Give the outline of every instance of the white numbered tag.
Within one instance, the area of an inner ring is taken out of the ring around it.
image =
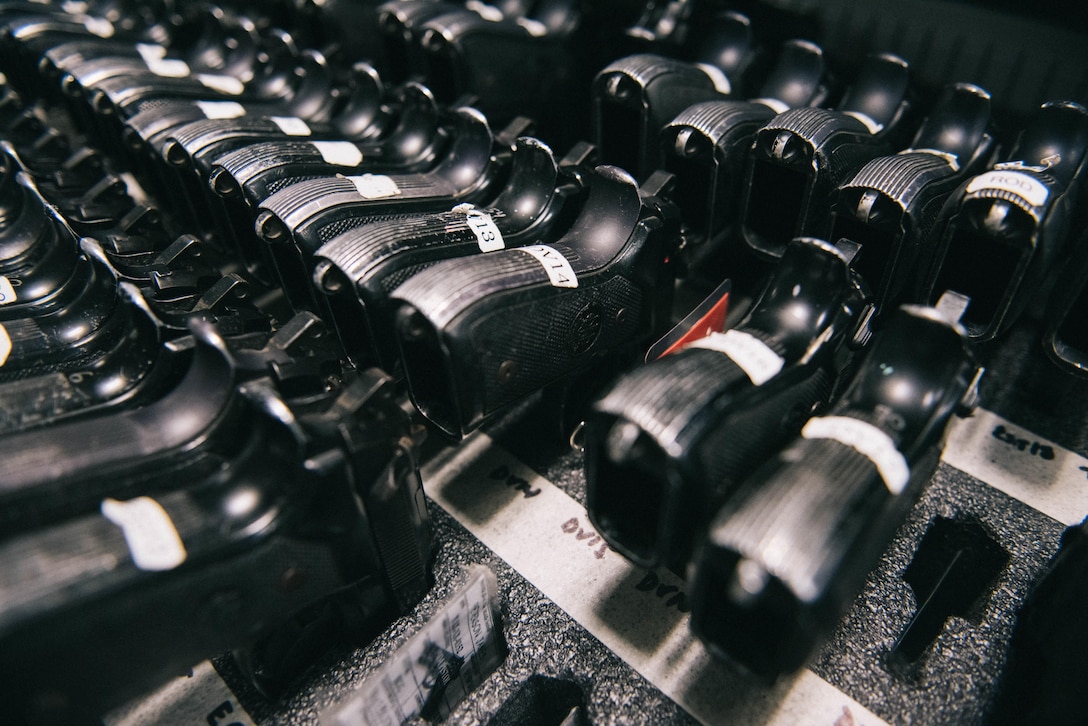
[[[202,84],[208,88],[230,95],[241,95],[244,91],[244,84],[236,78],[229,76],[206,74],[197,74],[196,78]]]
[[[7,305],[15,302],[17,298],[15,290],[10,280],[5,276],[0,275],[0,305]]]
[[[808,439],[831,439],[852,448],[869,459],[875,466],[889,491],[895,495],[900,494],[908,483],[910,473],[908,464],[889,436],[872,424],[853,418],[841,416],[830,416],[810,419],[802,429],[802,437]]]
[[[197,101],[196,104],[208,119],[231,119],[241,117],[247,114],[245,107],[238,103],[233,101]]]
[[[106,498],[100,505],[101,514],[121,529],[136,568],[148,571],[160,571],[173,569],[185,561],[187,554],[181,539],[169,515],[158,502],[149,497],[139,497],[125,501]]]
[[[281,130],[285,134],[289,136],[311,136],[311,130],[303,120],[296,117],[270,117],[272,122],[276,124]]]
[[[363,161],[363,154],[354,143],[346,141],[313,141],[312,144],[320,154],[326,163],[342,166],[358,166]]]
[[[764,342],[744,331],[730,330],[721,333],[715,332],[706,337],[696,340],[688,346],[718,351],[729,357],[737,366],[741,368],[753,383],[758,386],[771,379],[781,371],[784,365],[784,360]]]
[[[1040,206],[1045,203],[1049,195],[1049,191],[1046,186],[1027,174],[1013,171],[990,171],[973,178],[966,188],[967,193],[989,189],[1009,192],[1023,199],[1033,206]]]
[[[392,197],[401,193],[395,181],[389,176],[374,174],[366,174],[359,176],[352,176],[346,177],[355,187],[361,196],[367,199],[376,199]]]
[[[569,288],[578,288],[578,280],[569,261],[560,253],[552,247],[544,245],[534,245],[525,247],[515,248],[531,255],[537,259],[544,268],[549,278],[550,284],[556,287]]]
[[[460,211],[466,213],[466,223],[475,236],[480,250],[485,253],[505,249],[505,243],[502,235],[489,214],[480,210],[469,204],[455,206],[453,211]]]
[[[115,29],[112,23],[106,19],[90,16],[86,16],[83,20],[83,24],[86,30],[94,35],[103,38],[111,38],[115,33]]]
[[[186,62],[176,59],[165,59],[166,50],[163,46],[151,44],[137,44],[136,48],[148,69],[155,75],[175,78],[186,77],[190,76],[190,68]]]
[[[9,335],[3,324],[0,324],[0,366],[3,366],[11,353],[13,345]]]

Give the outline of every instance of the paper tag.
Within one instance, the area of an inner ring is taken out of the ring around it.
[[[160,571],[173,569],[185,561],[186,553],[183,543],[169,515],[158,502],[149,497],[139,497],[125,501],[108,498],[101,503],[100,510],[103,516],[121,528],[136,568],[148,571]]]
[[[525,247],[515,248],[533,256],[541,263],[549,277],[550,284],[556,287],[569,288],[578,288],[577,278],[568,260],[560,253],[552,247],[545,245],[534,245]]]
[[[83,24],[86,30],[94,35],[103,38],[111,38],[115,33],[115,29],[112,23],[105,19],[92,16],[86,16],[83,20]]]
[[[345,703],[335,709],[330,718],[322,717],[322,722],[346,726],[397,726],[420,717],[432,721],[442,719],[497,666],[506,652],[493,613],[498,596],[498,585],[494,574],[485,567],[475,566],[467,584],[415,636],[388,659],[382,669]]]
[[[466,9],[476,13],[482,18],[491,22],[501,22],[504,18],[502,11],[497,7],[486,4],[480,0],[468,0],[464,3]]]
[[[311,136],[311,130],[303,120],[296,117],[275,117],[269,117],[281,130],[285,134],[291,136]]]
[[[363,161],[363,155],[361,151],[354,143],[346,141],[313,141],[312,144],[326,163],[342,166],[357,166]]]
[[[137,51],[145,63],[152,63],[164,59],[166,55],[167,51],[165,47],[160,45],[147,43],[137,43],[135,47]]]
[[[1037,180],[1026,174],[1013,171],[991,171],[979,175],[973,178],[966,188],[967,193],[971,193],[981,190],[996,190],[1005,191],[1019,197],[1035,207],[1040,206],[1045,203],[1049,195],[1049,190]]]
[[[254,726],[255,722],[209,661],[204,661],[194,666],[190,675],[176,677],[159,688],[136,699],[104,715],[102,720],[105,726],[143,726],[156,723],[195,724],[214,724],[218,726]]]
[[[489,214],[482,211],[469,204],[455,206],[452,211],[463,211],[466,215],[466,223],[477,239],[479,249],[485,253],[505,249],[505,243],[502,235]]]
[[[246,115],[246,111],[245,107],[238,103],[233,101],[197,101],[196,104],[208,119],[231,119],[241,117]]]
[[[938,157],[944,160],[954,172],[960,169],[958,158],[956,155],[936,149],[924,148],[910,149],[898,152],[902,154],[915,153],[923,153]]]
[[[548,34],[547,27],[542,22],[532,19],[523,17],[519,17],[514,21],[520,26],[526,30],[532,37],[542,37]]]
[[[5,276],[0,275],[0,305],[10,304],[15,302],[17,298],[15,290],[10,280]]]
[[[366,174],[359,176],[350,176],[346,177],[355,187],[361,196],[367,199],[377,199],[395,196],[401,193],[395,181],[390,176],[375,174]]]
[[[805,439],[831,439],[850,447],[870,459],[875,466],[889,491],[895,495],[900,494],[908,483],[910,472],[907,462],[888,435],[872,424],[853,418],[841,416],[829,416],[810,419],[803,428],[801,434]]]
[[[781,371],[784,365],[784,359],[758,338],[742,331],[731,330],[721,333],[715,332],[692,343],[689,347],[701,348],[718,351],[726,355],[747,374],[753,384],[759,386],[771,379]]]
[[[199,82],[210,89],[216,90],[229,95],[241,95],[244,91],[244,84],[236,78],[229,76],[206,74],[197,74],[196,77]]]
[[[3,366],[8,358],[12,350],[12,342],[6,329],[1,322],[0,325],[0,366]]]

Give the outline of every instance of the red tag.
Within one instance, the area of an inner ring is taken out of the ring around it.
[[[705,337],[714,332],[721,332],[724,328],[728,307],[729,293],[731,289],[731,281],[727,279],[722,283],[690,313],[663,337],[649,348],[645,357],[646,362],[652,361],[674,352],[694,341]]]

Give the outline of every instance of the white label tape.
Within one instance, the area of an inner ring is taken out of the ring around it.
[[[0,305],[7,305],[15,302],[17,298],[15,290],[10,280],[5,276],[0,275]]]
[[[692,634],[688,623],[689,599],[683,581],[669,570],[643,570],[610,549],[588,521],[584,507],[548,480],[530,469],[484,434],[477,433],[434,457],[421,473],[427,495],[536,588],[633,669],[702,723],[721,723],[726,713],[728,722],[780,726],[803,724],[884,724],[882,720],[807,669],[778,680],[773,691],[753,691],[752,682],[714,658]],[[538,616],[531,603],[523,614],[512,611],[509,619]]]
[[[505,243],[502,235],[489,214],[478,209],[468,203],[455,206],[452,211],[463,211],[466,215],[466,223],[475,236],[480,250],[485,253],[505,249]]]
[[[254,721],[209,661],[204,661],[194,666],[190,675],[176,677],[156,690],[140,697],[104,715],[102,720],[105,726],[143,726],[156,723],[195,724],[213,724],[224,726],[254,726]]]
[[[241,117],[246,115],[246,111],[245,107],[238,103],[233,101],[197,101],[196,104],[208,119],[231,119]]]
[[[86,30],[94,35],[103,38],[111,38],[115,33],[115,29],[112,23],[105,19],[92,16],[88,16],[83,19],[83,24]]]
[[[6,329],[1,322],[0,325],[0,366],[3,366],[8,358],[12,350],[12,342]]]
[[[209,88],[230,95],[241,95],[244,91],[244,84],[236,78],[229,76],[206,74],[197,74],[196,78],[200,83]]]
[[[758,338],[739,330],[730,330],[722,333],[715,332],[706,337],[695,341],[688,346],[718,351],[729,357],[737,366],[741,368],[754,384],[758,386],[768,381],[780,372],[784,366],[784,359]]]
[[[166,50],[163,46],[151,44],[137,44],[136,48],[148,69],[154,74],[159,76],[180,78],[190,76],[190,70],[189,65],[182,60],[165,58]]]
[[[1013,171],[991,171],[979,175],[973,178],[966,188],[968,193],[984,190],[997,190],[1009,192],[1023,199],[1033,206],[1040,206],[1045,203],[1049,195],[1049,190],[1037,180],[1026,174]]]
[[[889,491],[895,495],[900,494],[908,483],[910,472],[908,464],[889,436],[874,425],[854,418],[839,416],[811,418],[802,429],[802,437],[808,439],[831,439],[852,448],[869,459],[875,466]]]
[[[729,95],[731,92],[731,84],[728,78],[720,68],[709,64],[701,63],[694,64],[709,77],[716,91],[724,95]]]
[[[545,245],[534,245],[525,247],[515,248],[531,255],[537,259],[544,268],[549,278],[550,284],[556,287],[569,288],[578,288],[577,278],[569,261],[560,253],[552,247]]]
[[[355,187],[361,196],[367,199],[376,199],[392,197],[401,193],[396,183],[391,177],[377,174],[366,174],[359,176],[350,176],[346,177]]]
[[[185,561],[187,554],[181,539],[169,515],[158,502],[149,497],[138,497],[130,500],[123,501],[107,498],[101,503],[100,510],[103,516],[121,528],[134,563],[140,569],[150,571],[171,570]]]
[[[358,166],[363,161],[363,155],[361,151],[354,143],[346,141],[313,141],[312,144],[326,163],[342,166]]]
[[[277,125],[283,133],[289,136],[311,136],[311,131],[307,124],[301,119],[296,117],[275,117],[270,117],[271,121]]]

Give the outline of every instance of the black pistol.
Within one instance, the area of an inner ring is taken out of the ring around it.
[[[716,515],[696,560],[691,590],[693,631],[714,652],[735,659],[767,679],[798,669],[842,615],[938,464],[947,425],[953,413],[969,411],[977,402],[978,369],[967,352],[963,329],[935,308],[904,306],[891,315],[872,343],[853,381],[828,415],[814,417],[805,424],[798,439],[752,473],[732,500]]]
[[[832,238],[845,237],[863,245],[857,268],[872,288],[878,312],[889,310],[912,293],[929,243],[929,236],[944,203],[960,183],[985,168],[998,148],[992,132],[991,103],[988,92],[969,84],[954,84],[947,88],[918,130],[910,147],[896,154],[873,159],[842,184],[832,208]]]
[[[901,58],[887,53],[868,56],[859,67],[856,78],[834,110],[804,107],[787,110],[770,120],[757,133],[748,159],[740,212],[740,228],[745,242],[763,258],[779,258],[789,240],[797,236],[812,236],[829,239],[831,220],[830,206],[839,185],[870,159],[892,153],[892,143],[911,106],[909,67]]]
[[[1088,155],[1088,109],[1071,102],[1044,103],[1023,131],[1015,147],[990,169],[962,184],[948,202],[932,233],[928,269],[917,297],[930,304],[950,289],[971,298],[962,322],[971,341],[982,343],[994,340],[1010,327],[1067,247],[1076,223],[1087,219],[1078,209],[1083,202],[1086,176],[1084,169]]]
[[[864,324],[868,293],[849,266],[858,246],[845,241],[837,248],[821,240],[800,238],[789,245],[762,295],[736,327],[716,333],[623,375],[593,404],[585,429],[587,508],[596,528],[613,548],[644,567],[666,564],[681,574],[710,520],[749,471],[793,436],[812,411],[828,403],[841,366],[839,351]]]
[[[645,343],[650,335],[663,332],[672,298],[673,274],[669,261],[679,242],[679,226],[674,207],[659,195],[670,178],[661,172],[640,189],[632,177],[620,169],[598,166],[592,178],[588,198],[572,228],[552,245],[534,245],[440,262],[420,272],[394,290],[390,298],[401,359],[412,399],[423,415],[447,435],[457,440],[495,413],[547,385],[600,363],[603,357]]]

